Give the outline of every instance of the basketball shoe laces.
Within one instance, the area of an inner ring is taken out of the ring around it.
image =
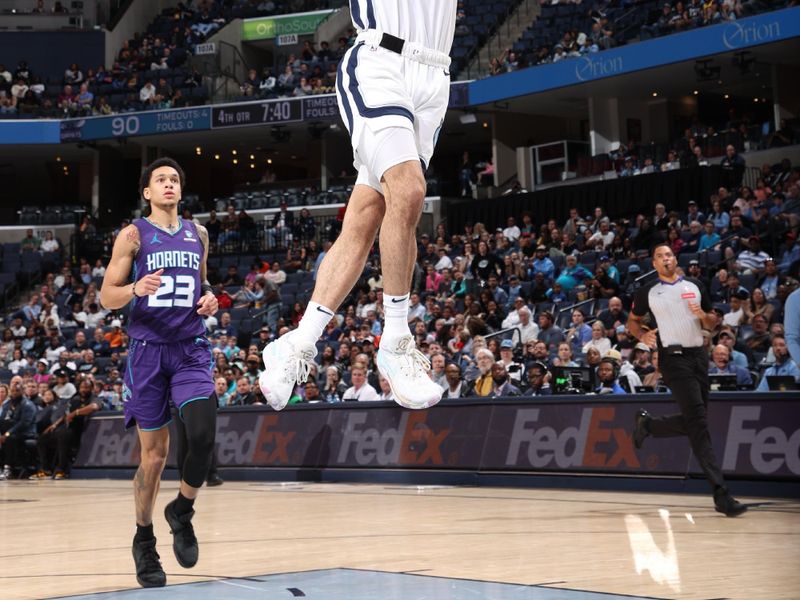
[[[313,353],[310,351],[303,351],[301,352],[295,351],[296,356],[294,360],[288,360],[284,366],[284,376],[287,381],[293,381],[297,383],[301,383],[306,381],[311,371],[312,367]]]
[[[146,572],[157,571],[161,569],[160,557],[156,549],[155,540],[143,542],[139,545],[142,550],[142,558]]]
[[[412,379],[419,375],[420,368],[425,372],[430,371],[431,367],[430,362],[426,356],[416,348],[413,336],[405,336],[398,341],[397,350],[393,353],[405,360],[401,360],[399,366],[402,373],[406,376]]]

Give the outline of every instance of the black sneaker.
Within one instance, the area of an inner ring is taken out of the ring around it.
[[[208,476],[206,482],[206,487],[213,487],[223,485],[224,481],[217,473],[213,473]]]
[[[747,506],[739,502],[731,495],[727,489],[723,487],[716,490],[714,497],[715,510],[729,517],[736,517],[747,511]]]
[[[165,507],[165,517],[170,527],[173,538],[173,548],[176,559],[181,566],[185,568],[191,568],[197,563],[199,552],[197,540],[193,530],[191,520],[196,511],[192,511],[183,515],[177,515],[174,510],[175,499]]]
[[[639,409],[635,415],[635,423],[632,436],[634,444],[636,449],[641,449],[643,442],[650,434],[648,427],[648,423],[651,418],[650,414],[645,409]]]
[[[146,588],[153,587],[162,587],[166,585],[166,575],[160,562],[160,557],[156,550],[156,539],[147,540],[141,541],[134,537],[132,548],[132,552],[136,568],[136,577],[138,582],[141,586]]]

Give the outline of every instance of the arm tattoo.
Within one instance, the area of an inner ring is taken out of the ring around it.
[[[127,229],[125,236],[126,241],[128,241],[134,248],[132,254],[135,256],[138,252],[140,248],[140,241],[138,228],[133,225],[129,225]]]
[[[197,225],[197,229],[199,237],[200,237],[203,244],[205,250],[208,250],[208,233],[206,228],[202,225]]]

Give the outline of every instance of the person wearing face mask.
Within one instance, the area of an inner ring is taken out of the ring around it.
[[[713,348],[712,355],[712,364],[709,369],[709,375],[724,374],[731,374],[736,375],[736,381],[737,385],[752,385],[752,377],[749,371],[737,365],[731,361],[729,348],[723,344],[718,344]]]

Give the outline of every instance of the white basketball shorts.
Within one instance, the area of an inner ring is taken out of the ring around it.
[[[354,165],[358,173],[357,184],[368,185],[383,194],[381,179],[388,169],[403,162],[421,160],[424,170],[428,166],[435,147],[449,101],[449,57],[438,52],[406,44],[402,55],[378,46],[381,33],[375,30],[368,30],[360,33],[354,45],[345,55],[339,66],[337,78],[337,98],[342,118],[350,134],[354,156]]]

